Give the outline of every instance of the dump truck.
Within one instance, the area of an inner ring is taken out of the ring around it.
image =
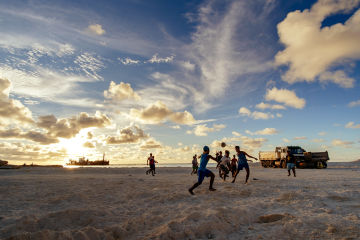
[[[299,146],[287,146],[285,147],[276,147],[274,151],[259,151],[259,159],[263,167],[268,168],[272,167],[275,168],[286,168],[286,161],[287,151],[290,151],[293,155],[295,159],[297,169],[298,168],[327,168],[327,161],[329,160],[329,156],[327,151],[323,152],[307,152]]]

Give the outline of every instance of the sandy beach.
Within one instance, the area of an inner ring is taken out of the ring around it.
[[[208,192],[209,178],[195,192],[192,197],[187,190],[196,180],[196,176],[190,176],[191,168],[158,168],[156,177],[145,175],[145,168],[79,168],[75,169],[57,168],[27,168],[0,171],[0,239],[188,239],[360,239],[360,163],[330,163],[328,169],[298,169],[296,178],[287,176],[286,169],[264,169],[257,164],[251,166],[250,184],[244,185],[244,172],[240,173],[237,183],[223,182],[217,175],[214,186],[218,191]]]

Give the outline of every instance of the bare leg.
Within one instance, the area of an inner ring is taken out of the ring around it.
[[[293,174],[295,178],[296,176],[295,168],[292,168]],[[290,171],[289,170],[289,172],[290,172]]]
[[[194,195],[193,190],[200,185],[202,184],[198,182],[196,183],[188,190],[190,193],[190,194]]]
[[[246,172],[246,178],[245,183],[247,183],[249,178],[250,173],[250,169],[249,168],[245,168]]]
[[[288,170],[288,176],[292,175],[290,174],[290,170]]]
[[[211,171],[210,175],[211,179],[210,180],[210,184],[209,189],[210,191],[214,191],[217,190],[213,188],[214,178],[215,180],[215,176]]]
[[[239,170],[237,170],[234,176],[232,183],[234,183],[239,172]]]

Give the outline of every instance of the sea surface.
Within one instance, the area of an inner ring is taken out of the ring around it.
[[[69,166],[65,165],[64,167],[71,168],[77,168],[81,167],[88,168],[148,168],[148,165],[144,164],[109,164],[111,165],[107,165],[101,166],[102,165],[90,166]],[[328,168],[346,168],[350,167],[352,168],[356,168],[360,167],[360,162],[328,162]],[[156,164],[156,167],[180,167],[191,168],[192,166],[191,162],[189,163],[160,163]],[[251,163],[249,162],[250,167],[261,167],[260,163],[259,162]],[[210,168],[215,167],[216,167],[217,163],[213,162],[209,162],[207,166]]]

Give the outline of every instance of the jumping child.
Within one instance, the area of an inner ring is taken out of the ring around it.
[[[205,177],[211,177],[210,182],[209,190],[211,191],[215,191],[216,189],[213,188],[213,184],[215,177],[215,175],[209,170],[206,167],[209,160],[210,159],[212,159],[216,161],[216,158],[215,158],[210,155],[209,154],[210,150],[208,146],[204,146],[203,149],[203,153],[201,156],[200,166],[198,170],[198,182],[197,182],[188,190],[190,193],[190,194],[194,195],[193,190],[200,185],[201,185]]]
[[[254,157],[249,155],[245,152],[244,151],[240,151],[240,147],[238,146],[236,146],[235,149],[237,153],[238,159],[238,167],[233,180],[232,183],[234,183],[239,172],[241,171],[244,167],[247,173],[246,176],[245,184],[247,184],[249,179],[250,171],[248,163],[246,157],[247,156],[256,160],[258,159]]]

